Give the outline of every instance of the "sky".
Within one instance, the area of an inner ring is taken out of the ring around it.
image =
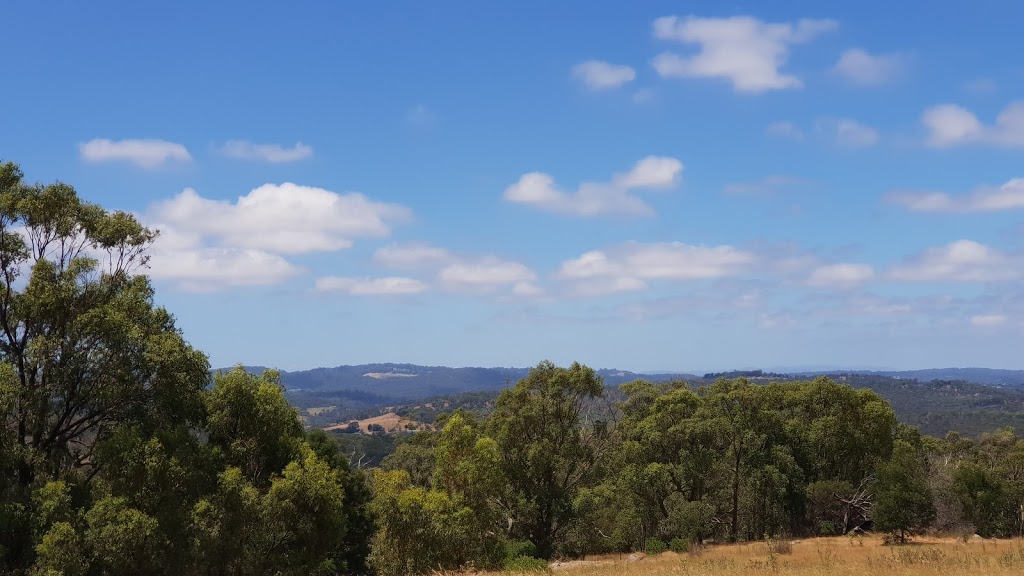
[[[295,369],[376,362],[461,366],[530,366],[544,359],[639,371],[814,368],[1024,367],[1024,59],[1016,47],[1024,4],[1011,1],[915,2],[479,2],[15,2],[5,6],[0,48],[6,71],[0,98],[0,160],[17,162],[30,182],[67,182],[86,200],[133,213],[160,233],[149,264],[158,304],[170,309],[188,341],[208,354],[214,367],[240,363]]]

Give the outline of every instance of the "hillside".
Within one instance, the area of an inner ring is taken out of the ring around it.
[[[360,421],[392,411],[418,422],[431,422],[438,413],[461,408],[484,413],[489,411],[498,392],[526,375],[528,368],[456,368],[420,366],[408,364],[371,364],[282,373],[282,380],[288,391],[288,398],[302,413],[308,425],[322,427],[355,419]],[[952,430],[971,436],[1008,426],[1024,431],[1024,383],[1024,371],[969,369],[936,369],[886,373],[859,371],[827,373],[830,377],[855,387],[872,389],[890,402],[900,420],[918,427],[923,433],[940,436]],[[641,374],[628,371],[605,369],[598,372],[613,391],[622,383],[641,378],[653,381],[683,380],[695,387],[710,384],[715,378],[745,376],[755,383],[815,378],[819,373],[788,375],[752,371],[715,373],[698,376],[690,374]],[[922,379],[916,375],[967,375],[979,378],[983,383],[968,382],[961,379]]]
[[[981,368],[931,368],[918,370],[898,371],[841,370],[802,372],[794,374],[801,376],[824,374],[854,374],[868,376],[885,376],[902,379],[915,379],[921,381],[961,381],[986,385],[1024,388],[1024,370],[1016,370]]]

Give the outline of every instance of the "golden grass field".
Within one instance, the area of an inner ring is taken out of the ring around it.
[[[711,546],[696,554],[675,554],[670,552],[657,556],[630,561],[627,555],[602,557],[553,565],[555,572],[565,576],[659,575],[710,576],[775,574],[799,576],[861,576],[890,575],[901,576],[984,575],[1003,576],[1024,574],[1024,539],[1006,540],[974,540],[967,543],[953,538],[917,538],[914,543],[901,546],[883,546],[880,536],[843,537],[796,540],[789,554],[772,554],[765,542]]]

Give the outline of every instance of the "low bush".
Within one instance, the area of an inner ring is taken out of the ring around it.
[[[668,547],[662,539],[650,538],[645,543],[645,553],[649,556],[655,556],[667,551]]]
[[[503,564],[503,570],[507,572],[550,572],[550,568],[547,561],[529,556],[515,556],[505,560]]]
[[[669,550],[673,552],[681,554],[690,551],[690,541],[686,539],[680,538],[675,538],[670,541],[668,545]]]

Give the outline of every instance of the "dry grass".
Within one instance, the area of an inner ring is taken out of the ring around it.
[[[382,426],[385,432],[391,433],[404,432],[409,430],[411,425],[414,429],[432,429],[432,427],[400,416],[393,412],[386,412],[388,413],[357,421],[360,432],[369,433],[369,426],[375,424]],[[346,428],[349,422],[344,422],[325,427],[322,429],[329,431]]]
[[[323,413],[327,412],[336,408],[336,406],[326,406],[322,407],[311,407],[306,409],[307,413],[312,416],[317,416]]]
[[[1024,540],[990,540],[965,542],[952,538],[919,538],[915,543],[903,546],[882,546],[881,537],[837,537],[793,541],[791,553],[783,555],[772,552],[764,542],[706,547],[699,555],[665,553],[653,558],[629,561],[627,556],[601,557],[555,565],[554,570],[567,576],[659,575],[704,576],[732,576],[770,574],[801,576],[864,576],[885,575],[908,576],[969,575],[1010,576],[1024,573]]]

